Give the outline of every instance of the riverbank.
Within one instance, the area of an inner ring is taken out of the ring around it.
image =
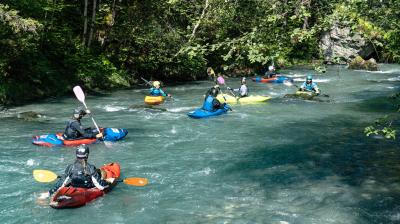
[[[44,76],[42,80],[38,80],[34,83],[28,79],[17,82],[4,82],[2,91],[0,91],[0,110],[9,107],[18,106],[39,101],[49,97],[54,98],[72,95],[72,88],[76,85],[81,85],[89,94],[100,95],[106,91],[113,91],[127,89],[135,89],[143,87],[145,84],[140,77],[143,77],[149,80],[153,77],[148,75],[136,76],[125,71],[119,71],[114,68],[112,73],[107,76],[103,75],[92,75],[88,77],[71,73],[59,75],[53,74]],[[154,76],[154,79],[160,80],[167,85],[175,85],[189,83],[193,81],[205,80],[208,78],[206,72],[207,67],[204,67],[203,70],[191,75],[166,77],[159,74]],[[222,68],[215,69],[217,73],[221,73],[227,77],[237,77],[244,76],[248,77],[263,74],[268,66],[261,67],[237,69],[232,69],[225,72]],[[294,64],[282,65],[277,69],[294,69],[298,68],[305,69],[314,69],[317,65],[321,65],[323,61],[313,61],[297,60]],[[96,70],[88,73],[96,73]],[[102,71],[107,73],[107,70]],[[52,78],[48,77],[56,76]]]

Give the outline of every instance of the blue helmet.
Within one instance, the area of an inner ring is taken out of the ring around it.
[[[306,80],[309,81],[307,80],[312,80],[313,79],[312,75],[307,75],[307,76]]]

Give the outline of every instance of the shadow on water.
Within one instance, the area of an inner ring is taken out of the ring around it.
[[[306,192],[322,183],[320,188],[333,188],[335,192],[341,189],[342,193],[328,196],[331,192],[322,193],[325,200],[332,200],[327,207],[337,203],[356,215],[360,219],[369,223],[400,223],[400,207],[398,201],[400,197],[400,154],[398,150],[400,145],[398,140],[380,140],[364,137],[363,128],[369,124],[359,122],[352,117],[332,116],[315,121],[311,124],[306,121],[283,125],[280,129],[289,131],[279,131],[281,135],[290,136],[296,144],[290,143],[272,146],[268,146],[268,142],[262,147],[247,149],[223,170],[221,176],[224,176],[224,181],[238,181],[237,177],[238,173],[245,177],[241,181],[258,183],[270,195],[280,190],[289,188],[293,191]],[[369,100],[354,106],[360,109],[372,110],[376,109]],[[306,194],[307,200],[324,207],[324,203]],[[263,129],[255,130],[255,133],[262,133]],[[350,192],[352,197],[344,197]],[[323,191],[331,191],[328,189],[319,189]],[[386,110],[392,108],[384,106]],[[293,203],[297,200],[292,197]],[[315,124],[315,128],[309,127]],[[381,105],[386,105],[386,101]]]

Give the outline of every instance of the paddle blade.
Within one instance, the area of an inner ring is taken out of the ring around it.
[[[73,89],[73,91],[75,95],[80,102],[84,103],[85,99],[85,96],[83,91],[81,87],[79,86],[75,86]]]
[[[123,180],[124,183],[129,185],[140,186],[144,186],[148,184],[148,180],[146,178],[130,177],[132,178],[127,178]]]
[[[217,80],[220,85],[224,85],[225,83],[225,81],[223,77],[221,76],[220,75],[217,79]]]
[[[293,84],[293,83],[287,80],[285,80],[284,79],[283,84],[287,86],[292,86]]]
[[[53,172],[48,170],[34,170],[33,173],[34,179],[39,182],[48,183],[46,182],[51,182],[57,179],[57,175]]]

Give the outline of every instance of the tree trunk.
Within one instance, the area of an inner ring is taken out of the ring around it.
[[[115,8],[116,4],[116,0],[114,0],[112,6],[112,13],[111,26],[113,26],[115,21],[116,12]]]
[[[96,5],[97,7],[96,2],[98,0],[93,0],[93,5],[92,18],[91,22],[90,31],[88,43],[88,47],[90,47],[93,35],[95,23],[96,15]]]
[[[82,45],[85,46],[85,41],[87,33],[87,14],[88,0],[85,0],[84,13],[84,28],[82,41]]]
[[[307,29],[308,27],[308,18],[310,18],[306,16],[305,18],[304,16],[303,25],[303,30]],[[311,2],[311,0],[305,0],[305,6],[306,10],[310,10]]]
[[[200,24],[202,19],[204,18],[206,10],[207,9],[209,5],[209,1],[207,0],[205,2],[205,7],[204,7],[201,15],[199,19],[194,27],[194,29],[193,29],[191,37],[190,36],[189,43],[195,36],[196,31]]]

